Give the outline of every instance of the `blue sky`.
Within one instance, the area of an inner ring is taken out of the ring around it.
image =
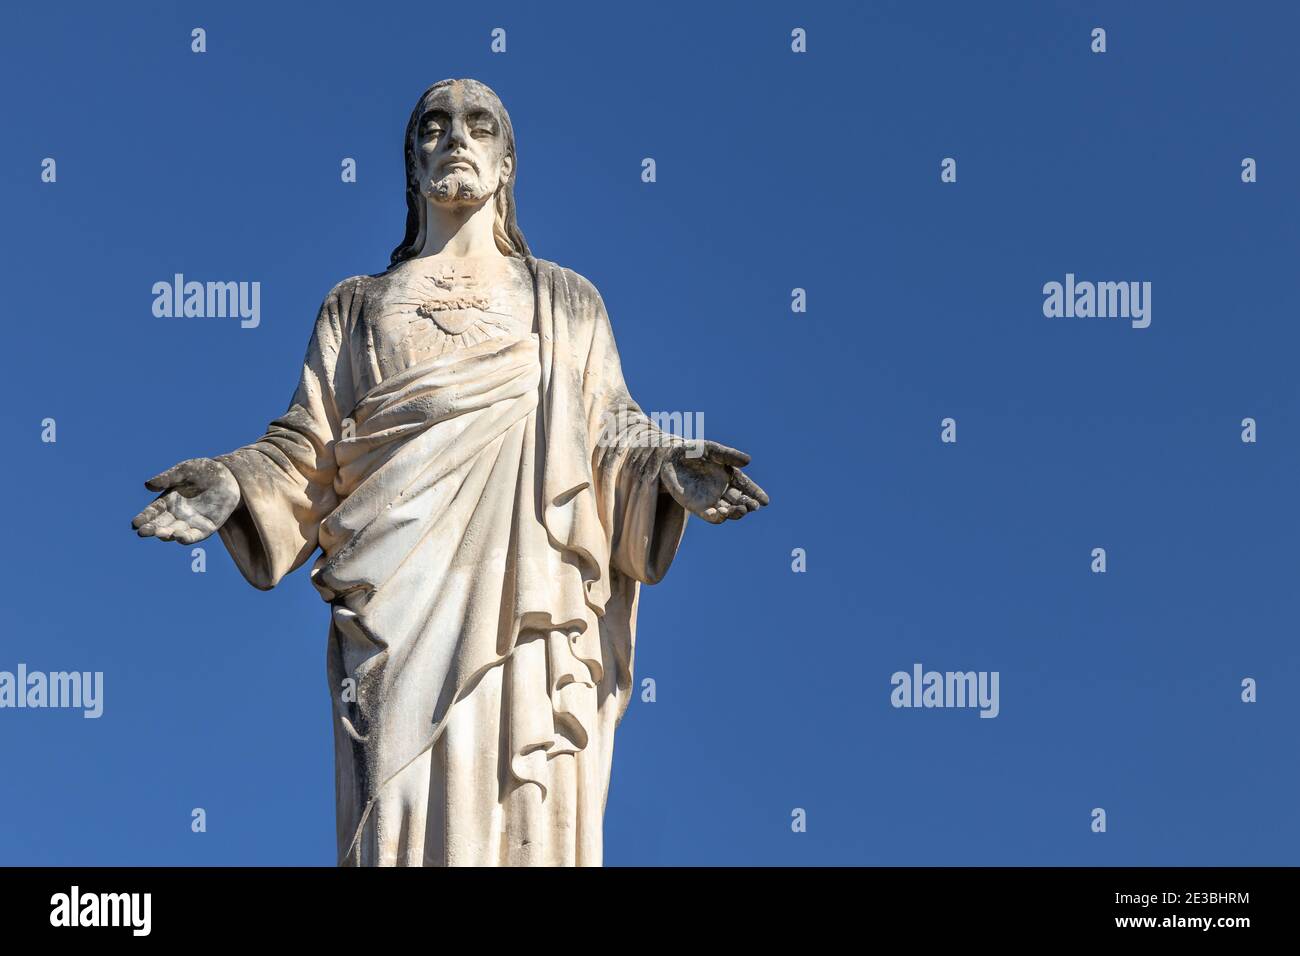
[[[383,269],[404,225],[401,130],[418,94],[443,76],[475,76],[502,95],[519,138],[519,221],[535,253],[584,273],[605,297],[632,392],[646,409],[703,412],[706,436],[746,449],[774,504],[758,516],[716,528],[692,519],[673,570],[641,599],[636,677],[656,680],[656,702],[634,701],[618,734],[605,828],[607,864],[1295,864],[1300,850],[1296,621],[1300,404],[1297,394],[1297,11],[1290,3],[872,3],[315,5],[65,3],[6,10],[0,36],[3,226],[10,361],[0,413],[6,451],[0,669],[104,671],[104,717],[54,710],[0,710],[0,864],[332,864],[334,860],[332,743],[324,663],[328,613],[302,571],[268,594],[247,587],[214,537],[205,574],[192,574],[187,549],[134,538],[128,520],[150,499],[141,482],[174,462],[247,444],[286,406],[320,298],[341,277]],[[153,317],[151,286],[174,275],[262,283],[261,324]],[[1001,714],[890,707],[890,675],[920,662],[928,669],[998,671]],[[1152,324],[1043,317],[1042,285],[1079,279],[1152,282]],[[808,53],[790,52],[791,28],[807,29]],[[206,28],[208,53],[189,52],[193,27]],[[957,444],[939,442],[942,418],[957,420]],[[492,28],[507,29],[507,53],[489,52]],[[1242,158],[1258,160],[1258,183],[1241,183]],[[957,159],[958,182],[940,183],[942,158]],[[1089,572],[1093,548],[1107,549],[1107,574]],[[342,158],[357,159],[358,182],[340,182]],[[790,312],[792,288],[807,289],[808,312]],[[193,807],[207,810],[208,833],[190,832]],[[57,183],[40,182],[42,158],[57,159]],[[1258,703],[1240,701],[1242,678],[1258,681]],[[1095,26],[1107,29],[1107,53],[1089,52]],[[1107,833],[1090,832],[1092,808],[1106,808]],[[1239,440],[1246,416],[1258,420],[1258,442]],[[641,182],[642,158],[656,159],[657,183]],[[791,832],[792,809],[807,811],[807,833]],[[40,441],[44,418],[57,420],[57,443]],[[807,572],[791,572],[793,548],[807,550]]]

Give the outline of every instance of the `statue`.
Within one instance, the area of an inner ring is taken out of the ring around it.
[[[467,79],[439,81],[422,95],[405,130],[408,223],[387,272],[344,279],[324,297],[291,406],[258,441],[227,454],[180,462],[145,483],[160,496],[132,520],[139,535],[191,545],[217,532],[247,581],[268,590],[318,552],[310,578],[331,609],[327,670],[334,712],[338,859],[340,865],[599,865],[614,732],[631,697],[638,587],[661,581],[679,545],[689,512],[717,525],[767,506],[769,497],[741,471],[749,456],[711,441],[687,441],[661,430],[629,397],[604,303],[593,285],[575,272],[532,256],[517,221],[513,189],[518,162],[510,118],[492,89]]]

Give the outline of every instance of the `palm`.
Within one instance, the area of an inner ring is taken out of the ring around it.
[[[239,503],[240,493],[237,481],[226,466],[211,459],[190,459],[176,465],[146,482],[146,488],[163,493],[134,518],[132,524],[141,537],[155,537],[188,545],[204,539],[220,528]]]
[[[719,524],[728,519],[736,520],[768,504],[770,499],[762,489],[740,470],[740,466],[749,464],[750,458],[745,453],[711,441],[703,441],[700,454],[691,457],[688,446],[676,446],[669,453],[660,470],[661,483],[677,502],[689,511],[712,523]]]

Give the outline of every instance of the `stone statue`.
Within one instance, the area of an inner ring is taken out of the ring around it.
[[[469,79],[440,81],[422,94],[404,137],[408,211],[405,235],[383,274],[348,278],[328,293],[319,311],[292,406],[257,441],[228,454],[180,462],[145,483],[160,496],[132,520],[138,534],[191,545],[217,531],[248,582],[268,590],[317,552],[310,578],[331,609],[327,669],[334,714],[339,865],[599,865],[614,732],[631,696],[638,586],[660,581],[679,547],[688,512],[716,525],[767,506],[769,496],[741,471],[749,456],[711,441],[687,441],[661,430],[629,397],[604,303],[591,283],[574,272],[532,255],[517,222],[514,193],[518,157],[509,116],[492,89]]]

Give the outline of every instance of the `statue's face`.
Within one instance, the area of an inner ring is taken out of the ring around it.
[[[512,173],[512,162],[508,152],[504,126],[498,116],[496,99],[480,90],[457,82],[435,92],[426,102],[415,131],[416,152],[421,193],[434,202],[455,205],[479,204],[493,196]]]

